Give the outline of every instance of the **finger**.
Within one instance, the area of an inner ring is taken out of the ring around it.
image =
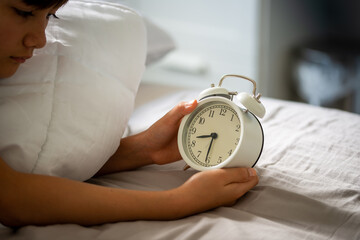
[[[193,100],[189,102],[182,102],[177,105],[165,115],[166,120],[168,120],[170,124],[174,124],[178,123],[180,119],[181,119],[186,115],[190,113],[196,108],[197,104],[197,100]]]
[[[241,181],[236,182],[236,181],[226,185],[226,188],[235,195],[232,196],[235,197],[237,199],[244,195],[246,193],[251,189],[257,185],[259,181],[259,179],[257,175],[253,175],[257,173],[256,172],[254,169],[250,168],[249,169],[245,169],[246,171],[243,169],[239,170],[244,173],[247,171],[249,175],[246,181],[244,177],[243,177]]]
[[[255,169],[251,168],[228,168],[226,169],[222,169],[224,173],[224,178],[223,178],[226,182],[227,184],[234,183],[240,183],[247,182],[255,178],[257,178],[257,175]]]
[[[253,177],[248,181],[247,182],[235,183],[228,184],[226,187],[227,191],[231,193],[232,195],[231,199],[237,200],[258,184],[258,178]]]
[[[194,100],[187,102],[184,104],[184,110],[183,108],[182,113],[184,116],[190,113],[196,108],[197,104],[197,100],[195,98]]]

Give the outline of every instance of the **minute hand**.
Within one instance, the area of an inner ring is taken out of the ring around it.
[[[218,134],[217,136],[217,133],[211,133],[210,137],[212,138],[210,144],[206,155],[205,162],[209,163],[210,161],[209,162],[208,158],[210,151],[211,148],[213,143],[213,140],[217,138]]]
[[[214,138],[212,138],[210,144],[206,155],[205,162],[207,163],[211,162],[208,160],[209,153],[213,142]]]

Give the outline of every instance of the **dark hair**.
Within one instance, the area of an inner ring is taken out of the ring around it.
[[[39,9],[44,9],[52,7],[59,7],[65,4],[68,0],[46,0],[48,1],[40,0],[22,0],[26,5],[37,7]]]

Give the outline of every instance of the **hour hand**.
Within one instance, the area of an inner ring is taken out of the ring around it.
[[[204,135],[196,136],[196,138],[208,138],[212,137],[211,133],[210,135]]]
[[[217,133],[212,133],[209,135],[204,135],[196,136],[196,138],[213,138],[213,139],[217,138],[218,134],[217,136]]]

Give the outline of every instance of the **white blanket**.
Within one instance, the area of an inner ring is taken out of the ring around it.
[[[360,116],[342,111],[316,107],[303,104],[264,98],[263,101],[268,113],[262,121],[265,135],[264,151],[255,168],[260,176],[260,183],[244,196],[232,207],[223,207],[175,221],[142,221],[122,222],[91,227],[84,227],[72,224],[56,225],[41,227],[30,226],[21,228],[16,231],[0,226],[0,239],[137,239],[310,239],[360,239]],[[164,166],[149,166],[133,171],[119,173],[91,179],[91,183],[107,186],[144,190],[162,190],[177,187],[187,180],[196,171],[192,170],[182,171],[184,161]],[[155,101],[141,107],[135,111],[130,121],[130,129],[132,133],[143,130],[180,101],[198,97],[196,92],[181,92]]]

